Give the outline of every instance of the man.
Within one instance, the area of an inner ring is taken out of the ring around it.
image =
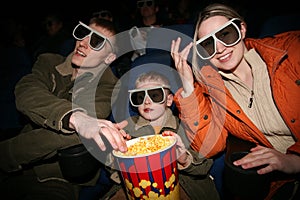
[[[85,145],[94,142],[95,146],[105,151],[106,147],[103,141],[104,136],[113,148],[125,151],[126,145],[124,140],[125,132],[121,130],[126,124],[114,124],[105,119],[109,117],[111,110],[110,104],[112,92],[118,79],[113,74],[108,65],[116,59],[113,35],[117,34],[113,24],[109,21],[97,18],[92,18],[88,26],[81,22],[73,29],[73,36],[77,40],[74,51],[66,58],[56,54],[42,54],[33,66],[32,73],[22,78],[17,84],[15,90],[17,108],[28,117],[29,121],[20,134],[16,137],[0,142],[1,159],[0,169],[2,170],[0,188],[1,196],[7,199],[64,199],[69,200],[78,198],[79,184],[65,179],[59,163],[59,152],[88,141]],[[82,182],[80,184],[93,184],[99,173],[95,173],[93,177]]]

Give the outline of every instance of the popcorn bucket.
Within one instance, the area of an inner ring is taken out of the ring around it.
[[[136,154],[123,154],[117,151],[113,151],[113,154],[116,158],[125,186],[128,198],[129,200],[140,199],[167,199],[178,200],[180,199],[178,173],[176,157],[176,138],[171,136],[151,135],[150,136],[140,137],[127,141],[127,145],[129,149],[137,144],[144,150],[152,146],[147,144],[148,140],[156,137],[154,143],[161,143],[162,140],[167,141],[166,145],[160,148],[157,148],[152,151],[148,149],[148,152],[136,152]]]

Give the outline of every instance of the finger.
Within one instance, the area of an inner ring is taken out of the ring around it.
[[[260,174],[264,174],[269,173],[273,171],[273,167],[271,165],[267,165],[267,166],[257,170],[257,173]]]
[[[121,133],[124,139],[129,140],[131,139],[131,135],[130,135],[123,130],[120,130]]]
[[[98,146],[99,146],[102,151],[105,151],[106,149],[106,147],[100,135],[100,132],[99,134],[95,134],[94,139],[94,140]]]
[[[185,47],[181,53],[181,55],[186,61],[189,54],[190,50],[192,46],[192,43],[191,43]]]
[[[98,126],[102,128],[104,127],[108,127],[112,129],[117,131],[118,130],[114,123],[110,122],[112,121],[106,120],[98,120]]]
[[[119,151],[123,152],[127,151],[127,148],[125,140],[119,130],[116,130],[116,131],[112,129],[106,128],[104,132],[103,130],[103,134],[111,144],[114,149],[117,150],[121,150]]]
[[[103,137],[107,137],[106,138],[111,145],[113,149],[118,150],[119,148],[116,141],[115,142],[115,138],[111,135],[114,135],[111,133],[111,129],[113,131],[113,129],[108,128],[110,127],[102,127],[100,133]]]
[[[256,154],[250,153],[241,159],[234,162],[234,164],[239,163],[237,164],[242,166],[242,168],[247,169],[256,167],[260,167],[264,165],[270,165],[272,158],[270,156],[272,155],[258,154],[258,155]]]
[[[256,146],[250,149],[251,153],[252,152],[260,150],[267,148],[259,145]]]
[[[175,63],[177,63],[179,58],[178,51],[178,47],[176,47],[177,43],[175,40],[172,40],[171,47],[171,56],[173,59]]]
[[[124,128],[128,125],[128,121],[124,120],[120,122],[113,125],[118,129],[119,130],[120,130]]]
[[[173,53],[178,53],[179,51],[179,47],[181,42],[181,38],[179,37],[178,37],[175,42],[173,48]]]

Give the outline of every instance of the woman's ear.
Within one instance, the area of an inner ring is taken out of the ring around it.
[[[105,63],[108,65],[112,63],[116,58],[116,54],[111,52],[112,53],[109,53],[105,60]]]
[[[245,22],[241,22],[241,26],[240,31],[241,29],[241,33],[242,41],[246,36],[247,26]]]

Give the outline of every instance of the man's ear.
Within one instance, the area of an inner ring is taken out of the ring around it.
[[[108,65],[112,63],[116,58],[116,54],[111,52],[112,53],[109,53],[105,60],[105,63]]]

